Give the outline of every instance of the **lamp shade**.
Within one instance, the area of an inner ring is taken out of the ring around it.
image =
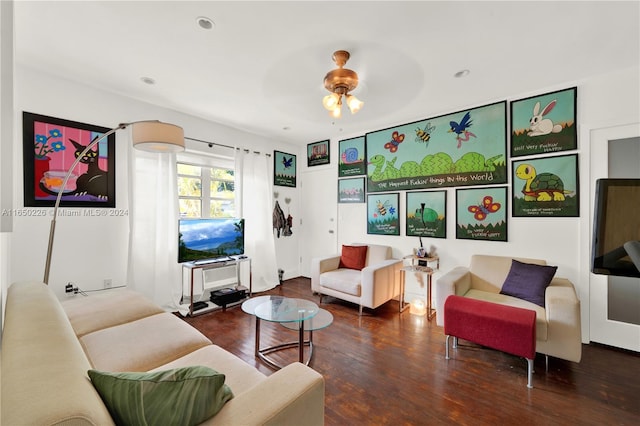
[[[182,128],[172,124],[164,123],[157,121],[141,121],[132,123],[132,141],[134,148],[145,151],[152,152],[179,152],[185,150],[184,139],[184,132]]]

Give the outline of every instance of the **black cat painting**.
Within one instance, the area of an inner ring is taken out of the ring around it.
[[[107,172],[101,169],[98,163],[99,157],[98,146],[85,153],[80,160],[80,163],[87,165],[87,170],[76,179],[76,190],[65,193],[65,197],[72,196],[79,196],[90,195],[95,197],[102,201],[108,200],[108,179]],[[70,138],[69,140],[76,148],[75,155],[76,159],[83,152],[86,146],[79,143]],[[40,182],[40,189],[49,194],[57,196],[57,192],[52,191],[45,186],[43,182]]]

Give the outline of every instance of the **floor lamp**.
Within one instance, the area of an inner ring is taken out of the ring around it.
[[[184,133],[182,128],[173,124],[163,123],[159,121],[139,121],[130,123],[122,123],[91,142],[77,157],[67,172],[62,184],[58,192],[51,221],[50,230],[43,282],[48,285],[49,276],[57,215],[64,189],[73,171],[82,158],[95,146],[101,141],[117,131],[132,126],[131,137],[134,148],[149,152],[170,153],[184,151]]]

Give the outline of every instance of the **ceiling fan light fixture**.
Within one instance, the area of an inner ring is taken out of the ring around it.
[[[323,107],[330,111],[332,117],[337,118],[341,117],[342,96],[345,96],[347,105],[353,114],[360,110],[364,103],[349,93],[356,88],[358,84],[358,77],[357,73],[349,69],[343,68],[350,56],[349,52],[342,50],[334,51],[332,58],[338,67],[328,72],[324,78],[324,87],[331,93],[323,98]]]
[[[347,104],[352,114],[354,114],[358,112],[362,107],[364,103],[354,96],[355,95],[348,94],[346,97]]]

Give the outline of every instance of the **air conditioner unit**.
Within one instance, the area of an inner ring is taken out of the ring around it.
[[[190,268],[183,268],[183,295],[189,295],[191,290],[191,279],[193,276],[193,296],[200,295],[208,291],[214,291],[220,289],[234,286],[239,283],[237,265],[234,263],[230,265],[224,264],[217,264],[213,263],[205,266],[194,269]]]

